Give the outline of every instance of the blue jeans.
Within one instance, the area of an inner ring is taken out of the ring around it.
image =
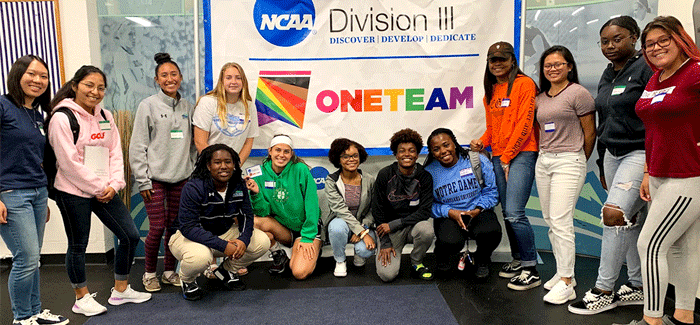
[[[508,180],[506,183],[505,174],[500,161],[500,156],[494,156],[492,160],[494,167],[495,177],[505,221],[505,227],[509,240],[513,259],[519,259],[525,268],[537,265],[537,257],[533,230],[525,213],[525,207],[529,199],[534,180],[535,164],[539,153],[532,151],[523,151],[510,161]]]
[[[623,264],[626,260],[629,280],[636,287],[642,287],[642,278],[640,257],[636,245],[646,217],[646,202],[640,198],[639,189],[643,176],[645,160],[645,150],[636,150],[625,155],[617,157],[606,151],[604,158],[604,169],[606,181],[609,190],[608,197],[605,203],[619,207],[630,220],[634,215],[638,216],[635,224],[629,227],[612,227],[603,225],[603,233],[601,245],[601,256],[597,279],[595,287],[601,290],[613,291]]]
[[[40,188],[8,190],[0,193],[0,199],[7,208],[7,224],[0,224],[0,234],[13,256],[13,263],[8,280],[8,289],[14,318],[20,320],[28,318],[41,312],[39,259],[42,245],[47,213],[47,203],[48,193],[45,187]]]
[[[352,234],[346,222],[340,218],[335,218],[328,224],[328,232],[329,240],[333,249],[334,260],[339,263],[345,261],[346,257],[345,252],[345,248]],[[368,250],[363,240],[361,240],[355,244],[354,243],[355,255],[356,255],[366,259],[370,257],[374,254],[374,250]],[[369,234],[377,244],[377,239],[374,231],[370,231]]]
[[[66,267],[71,284],[73,288],[82,288],[86,286],[85,263],[85,252],[89,238],[91,219],[91,213],[94,212],[107,228],[111,230],[118,239],[118,245],[115,250],[114,266],[115,280],[127,280],[137,246],[140,240],[139,233],[130,214],[117,194],[107,203],[101,203],[95,198],[85,198],[62,192],[57,190],[56,202],[61,212],[68,241],[68,249],[66,255]]]

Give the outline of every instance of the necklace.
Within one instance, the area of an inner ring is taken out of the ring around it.
[[[33,117],[31,116],[29,112],[29,109],[23,106],[22,105],[23,109],[29,118],[31,122],[31,123],[35,129],[38,129],[38,124],[36,120],[35,121],[36,115],[35,113],[31,114],[35,116]]]

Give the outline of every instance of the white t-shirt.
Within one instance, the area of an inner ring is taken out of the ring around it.
[[[247,138],[253,138],[259,136],[259,128],[256,108],[252,101],[248,101],[249,115],[249,122],[244,130],[245,108],[243,104],[240,100],[233,104],[227,104],[227,126],[224,128],[217,112],[217,101],[215,97],[211,96],[205,96],[200,99],[198,104],[195,108],[193,118],[193,124],[203,130],[209,132],[208,144],[210,145],[219,143],[228,145],[239,153],[242,148],[244,143]]]

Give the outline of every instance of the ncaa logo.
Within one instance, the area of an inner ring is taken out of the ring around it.
[[[315,9],[312,0],[285,1],[275,0],[257,0],[254,7],[254,20],[258,31],[263,38],[273,45],[284,47],[288,47],[293,46],[303,41],[312,31],[315,18]]]
[[[317,190],[323,190],[325,187],[325,182],[326,176],[330,175],[329,174],[329,171],[325,168],[321,166],[316,166],[311,169],[310,172],[312,176],[313,177],[317,187]]]

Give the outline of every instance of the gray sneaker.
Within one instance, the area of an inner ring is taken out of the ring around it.
[[[366,263],[366,259],[361,257],[357,255],[354,255],[353,260],[353,262],[354,266],[359,267],[361,267],[365,265]]]
[[[635,305],[644,305],[644,294],[642,288],[635,288],[632,284],[628,282],[620,287],[616,294],[618,298],[618,306]]]
[[[180,278],[178,273],[173,272],[169,277],[167,277],[165,276],[167,275],[163,274],[161,279],[163,283],[168,284],[179,287],[181,286],[181,283]]]
[[[161,290],[161,286],[159,280],[157,276],[148,277],[148,278],[144,276],[142,279],[143,284],[146,291],[151,292],[156,292]]]

